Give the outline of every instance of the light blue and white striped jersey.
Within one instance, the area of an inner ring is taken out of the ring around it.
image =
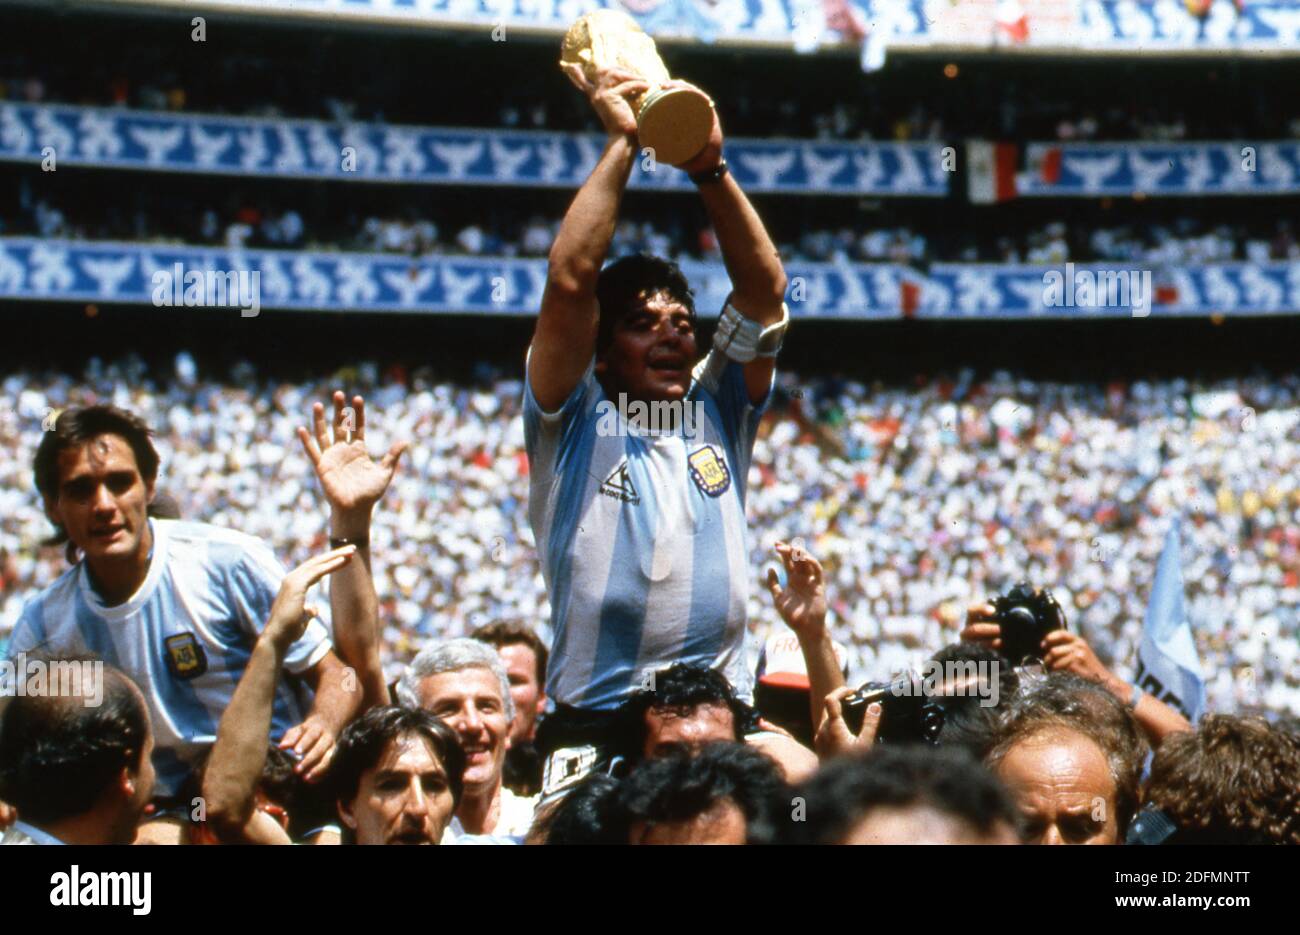
[[[529,516],[552,606],[553,641],[546,692],[557,703],[589,709],[613,709],[642,684],[646,673],[679,661],[707,665],[724,673],[742,697],[749,697],[753,680],[745,665],[746,607],[750,576],[743,493],[762,407],[749,403],[742,366],[713,351],[696,370],[687,401],[701,403],[702,417],[691,432],[650,434],[615,413],[591,367],[558,412],[544,413],[525,380],[524,427],[530,466]]]
[[[152,519],[153,549],[145,582],[125,604],[107,608],[92,586],[83,560],[27,604],[9,642],[8,655],[32,651],[59,655],[93,653],[132,676],[148,703],[154,730],[158,796],[175,795],[197,758],[214,742],[218,724],[247,665],[258,634],[263,629],[285,572],[268,547],[249,535],[204,524]],[[273,739],[303,720],[310,706],[311,692],[300,679],[282,679],[277,686],[273,715]],[[316,664],[331,648],[328,628],[314,619],[286,657],[285,669],[298,675]]]

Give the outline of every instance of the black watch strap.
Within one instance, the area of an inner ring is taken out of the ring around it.
[[[359,549],[368,548],[369,544],[368,536],[362,537],[345,538],[341,537],[330,537],[329,544],[331,550],[342,548],[351,545],[355,546]]]
[[[697,186],[705,184],[716,183],[725,177],[729,172],[729,168],[725,159],[722,159],[717,166],[712,169],[689,175],[691,180]]]

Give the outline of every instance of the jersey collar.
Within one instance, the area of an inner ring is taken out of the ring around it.
[[[78,580],[79,588],[87,604],[102,618],[108,620],[119,620],[128,617],[141,607],[153,593],[165,570],[168,536],[168,522],[148,519],[152,543],[148,559],[149,566],[146,577],[136,592],[125,603],[115,606],[107,606],[92,584],[88,564],[83,560]]]

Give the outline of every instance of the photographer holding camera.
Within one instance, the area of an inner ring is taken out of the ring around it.
[[[1191,723],[1172,707],[1119,678],[1102,664],[1086,640],[1067,629],[1063,611],[1048,590],[1034,591],[1027,583],[1020,583],[1006,595],[967,608],[967,624],[959,636],[963,641],[982,643],[1003,654],[1014,665],[1021,665],[1027,656],[1041,662],[1047,670],[1069,672],[1102,686],[1127,707],[1154,748],[1169,734],[1193,730]]]

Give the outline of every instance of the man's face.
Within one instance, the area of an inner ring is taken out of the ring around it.
[[[676,745],[683,745],[695,751],[712,742],[732,742],[736,740],[734,714],[727,705],[719,703],[705,703],[691,709],[651,708],[646,713],[646,739],[642,754],[647,759],[662,755]]]
[[[500,784],[505,753],[509,743],[510,723],[506,716],[506,708],[498,679],[489,669],[476,666],[426,677],[419,685],[420,706],[441,719],[458,733],[466,756],[466,764],[463,781],[466,793],[481,792]]]
[[[999,822],[992,834],[984,835],[979,833],[965,822],[925,806],[906,807],[882,807],[874,809],[852,829],[840,843],[852,845],[927,844],[941,845],[956,844],[1018,844],[1014,829]]]
[[[746,843],[746,821],[740,808],[729,799],[722,799],[714,803],[708,810],[689,820],[651,824],[640,822],[634,823],[630,831],[629,843],[642,845],[707,844],[742,845]]]
[[[390,741],[377,765],[362,775],[357,794],[352,803],[340,803],[339,810],[343,821],[354,830],[358,844],[411,845],[438,844],[452,817],[454,802],[448,776],[428,742],[418,734],[408,734]]]
[[[66,531],[69,537],[92,564],[104,560],[137,558],[142,561],[147,555],[144,538],[147,528],[146,510],[154,489],[141,478],[134,455],[126,440],[117,435],[103,434],[78,447],[66,449],[59,454],[59,481],[54,498],[46,501],[46,514]]]
[[[512,741],[520,742],[532,740],[535,734],[537,718],[545,706],[545,694],[537,678],[536,654],[527,644],[513,644],[498,648],[498,653],[506,669],[516,713],[511,735]]]
[[[596,372],[608,395],[615,397],[622,391],[630,400],[667,401],[684,399],[690,386],[692,369],[698,354],[695,331],[687,308],[663,293],[655,293],[644,300],[641,307],[624,315],[615,326],[611,343],[598,358]]]
[[[1116,819],[1116,789],[1104,753],[1094,741],[1074,731],[1054,731],[1029,737],[1015,745],[1004,757],[996,772],[1015,796],[1025,820],[1025,836],[1028,843],[1055,844],[1118,844],[1118,825]]]

